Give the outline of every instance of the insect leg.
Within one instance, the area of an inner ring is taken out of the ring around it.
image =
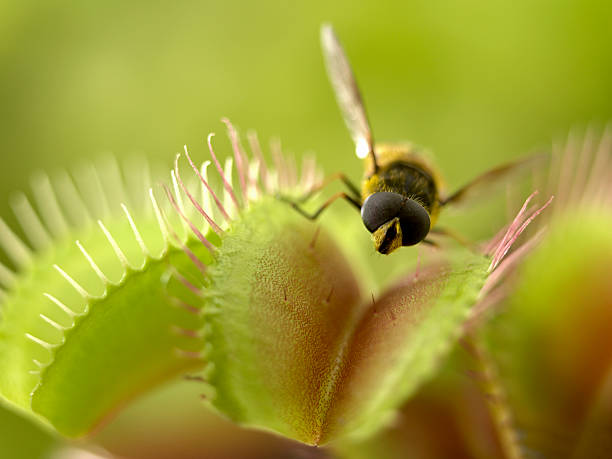
[[[344,184],[357,200],[361,200],[359,188],[355,186],[345,174],[341,172],[332,174],[325,179],[319,184],[313,187],[302,196],[295,201],[303,203],[310,199],[312,196],[335,180],[341,180]]]
[[[328,207],[335,201],[340,198],[342,198],[353,205],[356,209],[361,210],[361,203],[357,200],[344,192],[339,192],[332,196],[319,207],[315,212],[311,214],[307,213],[304,209],[302,209],[299,203],[291,201],[285,198],[280,198],[287,202],[297,211],[302,215],[308,219],[312,220],[316,220],[324,210]]]

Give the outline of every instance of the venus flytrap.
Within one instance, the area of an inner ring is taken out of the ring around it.
[[[207,367],[203,377],[216,391],[206,402],[238,423],[273,431],[308,444],[325,444],[341,438],[365,438],[385,426],[398,408],[435,370],[439,362],[459,336],[473,306],[486,295],[482,289],[488,278],[497,283],[501,274],[495,270],[517,238],[544,207],[528,215],[526,211],[527,203],[497,245],[492,258],[460,249],[448,253],[435,265],[385,290],[374,300],[365,292],[344,254],[340,252],[329,233],[342,237],[341,229],[314,225],[274,199],[266,196],[241,206],[240,215],[222,238],[217,265],[211,266],[204,311]],[[236,164],[245,164],[239,141],[230,125]],[[287,170],[278,170],[277,183],[290,186],[295,181]],[[238,168],[238,183],[246,184],[245,173]],[[229,196],[249,196],[237,189],[231,194],[225,181]],[[276,189],[275,184],[264,183],[263,189]],[[277,167],[282,168],[282,156],[276,155]]]
[[[39,204],[43,222],[32,221],[35,211],[20,212],[26,232],[50,247],[33,252],[3,225],[3,246],[20,270],[0,269],[0,279],[6,287],[0,326],[0,393],[12,404],[50,424],[64,435],[77,436],[87,433],[131,398],[162,382],[186,373],[203,382],[206,403],[237,423],[275,432],[306,444],[323,445],[342,439],[356,440],[370,436],[391,422],[399,406],[432,376],[473,315],[475,305],[485,299],[484,285],[500,280],[496,267],[528,222],[524,211],[497,246],[494,258],[462,248],[444,250],[431,262],[387,288],[357,275],[359,251],[372,249],[370,244],[337,245],[348,223],[309,222],[276,196],[306,193],[320,178],[315,163],[307,159],[299,178],[293,162],[274,148],[275,167],[266,164],[255,136],[248,136],[253,155],[247,155],[233,126],[226,120],[234,156],[222,166],[208,137],[211,160],[199,169],[186,147],[185,156],[202,190],[198,195],[190,185],[177,157],[163,201],[150,190],[148,206],[118,206],[119,201],[104,197],[105,179],[93,180],[97,205],[78,203],[83,215],[104,216],[95,231],[92,224],[80,227],[63,218],[67,197]],[[402,263],[409,250],[386,259]],[[161,248],[155,252],[149,248],[153,238]],[[379,293],[375,297],[363,285],[374,286]],[[44,228],[56,228],[50,236]],[[68,199],[79,199],[77,191]]]
[[[106,174],[93,182],[95,191],[87,196],[87,188],[77,186],[68,176],[63,174],[53,183],[45,176],[35,179],[34,187],[41,219],[21,194],[15,207],[33,250],[18,240],[6,225],[2,224],[2,245],[18,271],[3,267],[2,282],[6,292],[2,303],[0,329],[0,391],[6,401],[54,427],[65,435],[77,436],[87,432],[121,404],[152,385],[202,364],[199,360],[187,357],[202,346],[199,339],[174,333],[177,327],[185,330],[199,328],[200,317],[182,308],[171,307],[168,298],[181,293],[177,282],[160,282],[167,277],[169,261],[177,265],[190,263],[181,250],[172,245],[158,200],[151,192],[147,210],[143,205],[144,190],[138,195],[123,195],[119,174]],[[193,249],[203,264],[212,262],[211,254],[199,244]],[[118,200],[141,202],[133,213]],[[110,190],[119,197],[114,201],[104,195]],[[134,178],[138,170],[127,170]],[[94,220],[105,215],[104,222]],[[98,169],[90,169],[96,177]]]

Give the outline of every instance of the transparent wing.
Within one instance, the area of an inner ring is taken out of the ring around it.
[[[321,44],[329,77],[346,124],[356,145],[356,154],[362,158],[372,153],[374,161],[373,141],[369,124],[361,95],[347,57],[331,25],[326,24],[321,27]]]
[[[478,176],[470,182],[446,198],[441,200],[442,205],[452,205],[461,204],[472,200],[478,196],[489,196],[492,192],[492,187],[508,183],[514,180],[520,179],[521,176],[538,169],[544,166],[549,159],[549,155],[545,154],[535,154],[530,156],[496,167]]]

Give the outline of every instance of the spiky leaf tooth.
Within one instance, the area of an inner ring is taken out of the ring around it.
[[[129,274],[122,285],[110,288],[104,298],[88,301],[89,313],[75,320],[75,325],[64,333],[65,343],[54,352],[53,363],[42,371],[40,381],[32,393],[31,404],[32,410],[49,420],[58,431],[70,436],[82,435],[134,396],[144,392],[164,381],[202,367],[202,361],[199,355],[203,344],[197,330],[203,324],[197,314],[170,304],[178,286],[164,285],[164,277],[168,275],[168,261],[182,269],[192,269],[191,262],[180,252],[166,254],[162,261],[152,260],[140,270]],[[199,252],[203,260],[208,256]]]
[[[0,393],[6,401],[38,419],[53,426],[64,435],[78,436],[88,432],[122,405],[152,386],[203,364],[197,357],[203,343],[195,331],[203,324],[197,310],[173,306],[172,301],[181,306],[202,301],[171,275],[170,262],[187,274],[201,271],[181,250],[171,245],[154,212],[142,209],[132,217],[124,206],[125,214],[118,203],[105,201],[98,209],[109,208],[108,213],[80,203],[84,209],[93,214],[107,213],[100,228],[93,223],[77,225],[63,217],[64,208],[75,210],[75,196],[71,195],[72,201],[52,202],[53,213],[45,218],[41,228],[56,228],[57,235],[33,240],[51,244],[34,251],[28,251],[28,259],[15,252],[7,227],[2,227],[4,247],[20,270],[15,273],[3,268],[1,280],[7,289],[2,302],[0,326]],[[192,241],[193,249],[202,265],[213,262],[212,256],[201,243]]]

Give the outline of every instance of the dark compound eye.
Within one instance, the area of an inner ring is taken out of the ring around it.
[[[384,224],[399,215],[405,198],[399,194],[388,192],[376,192],[367,197],[362,206],[361,211],[362,219],[367,229],[372,233]]]
[[[396,193],[388,192],[379,192],[368,196],[362,206],[361,211],[362,219],[367,229],[371,232],[376,231],[380,226],[397,217],[400,219],[400,224],[402,231],[402,245],[407,246],[416,244],[424,239],[428,233],[430,228],[430,220],[429,215],[422,205],[413,200]]]
[[[430,219],[429,215],[423,206],[411,199],[405,199],[399,215],[402,232],[402,246],[408,246],[416,244],[424,239],[428,234],[430,227]]]

